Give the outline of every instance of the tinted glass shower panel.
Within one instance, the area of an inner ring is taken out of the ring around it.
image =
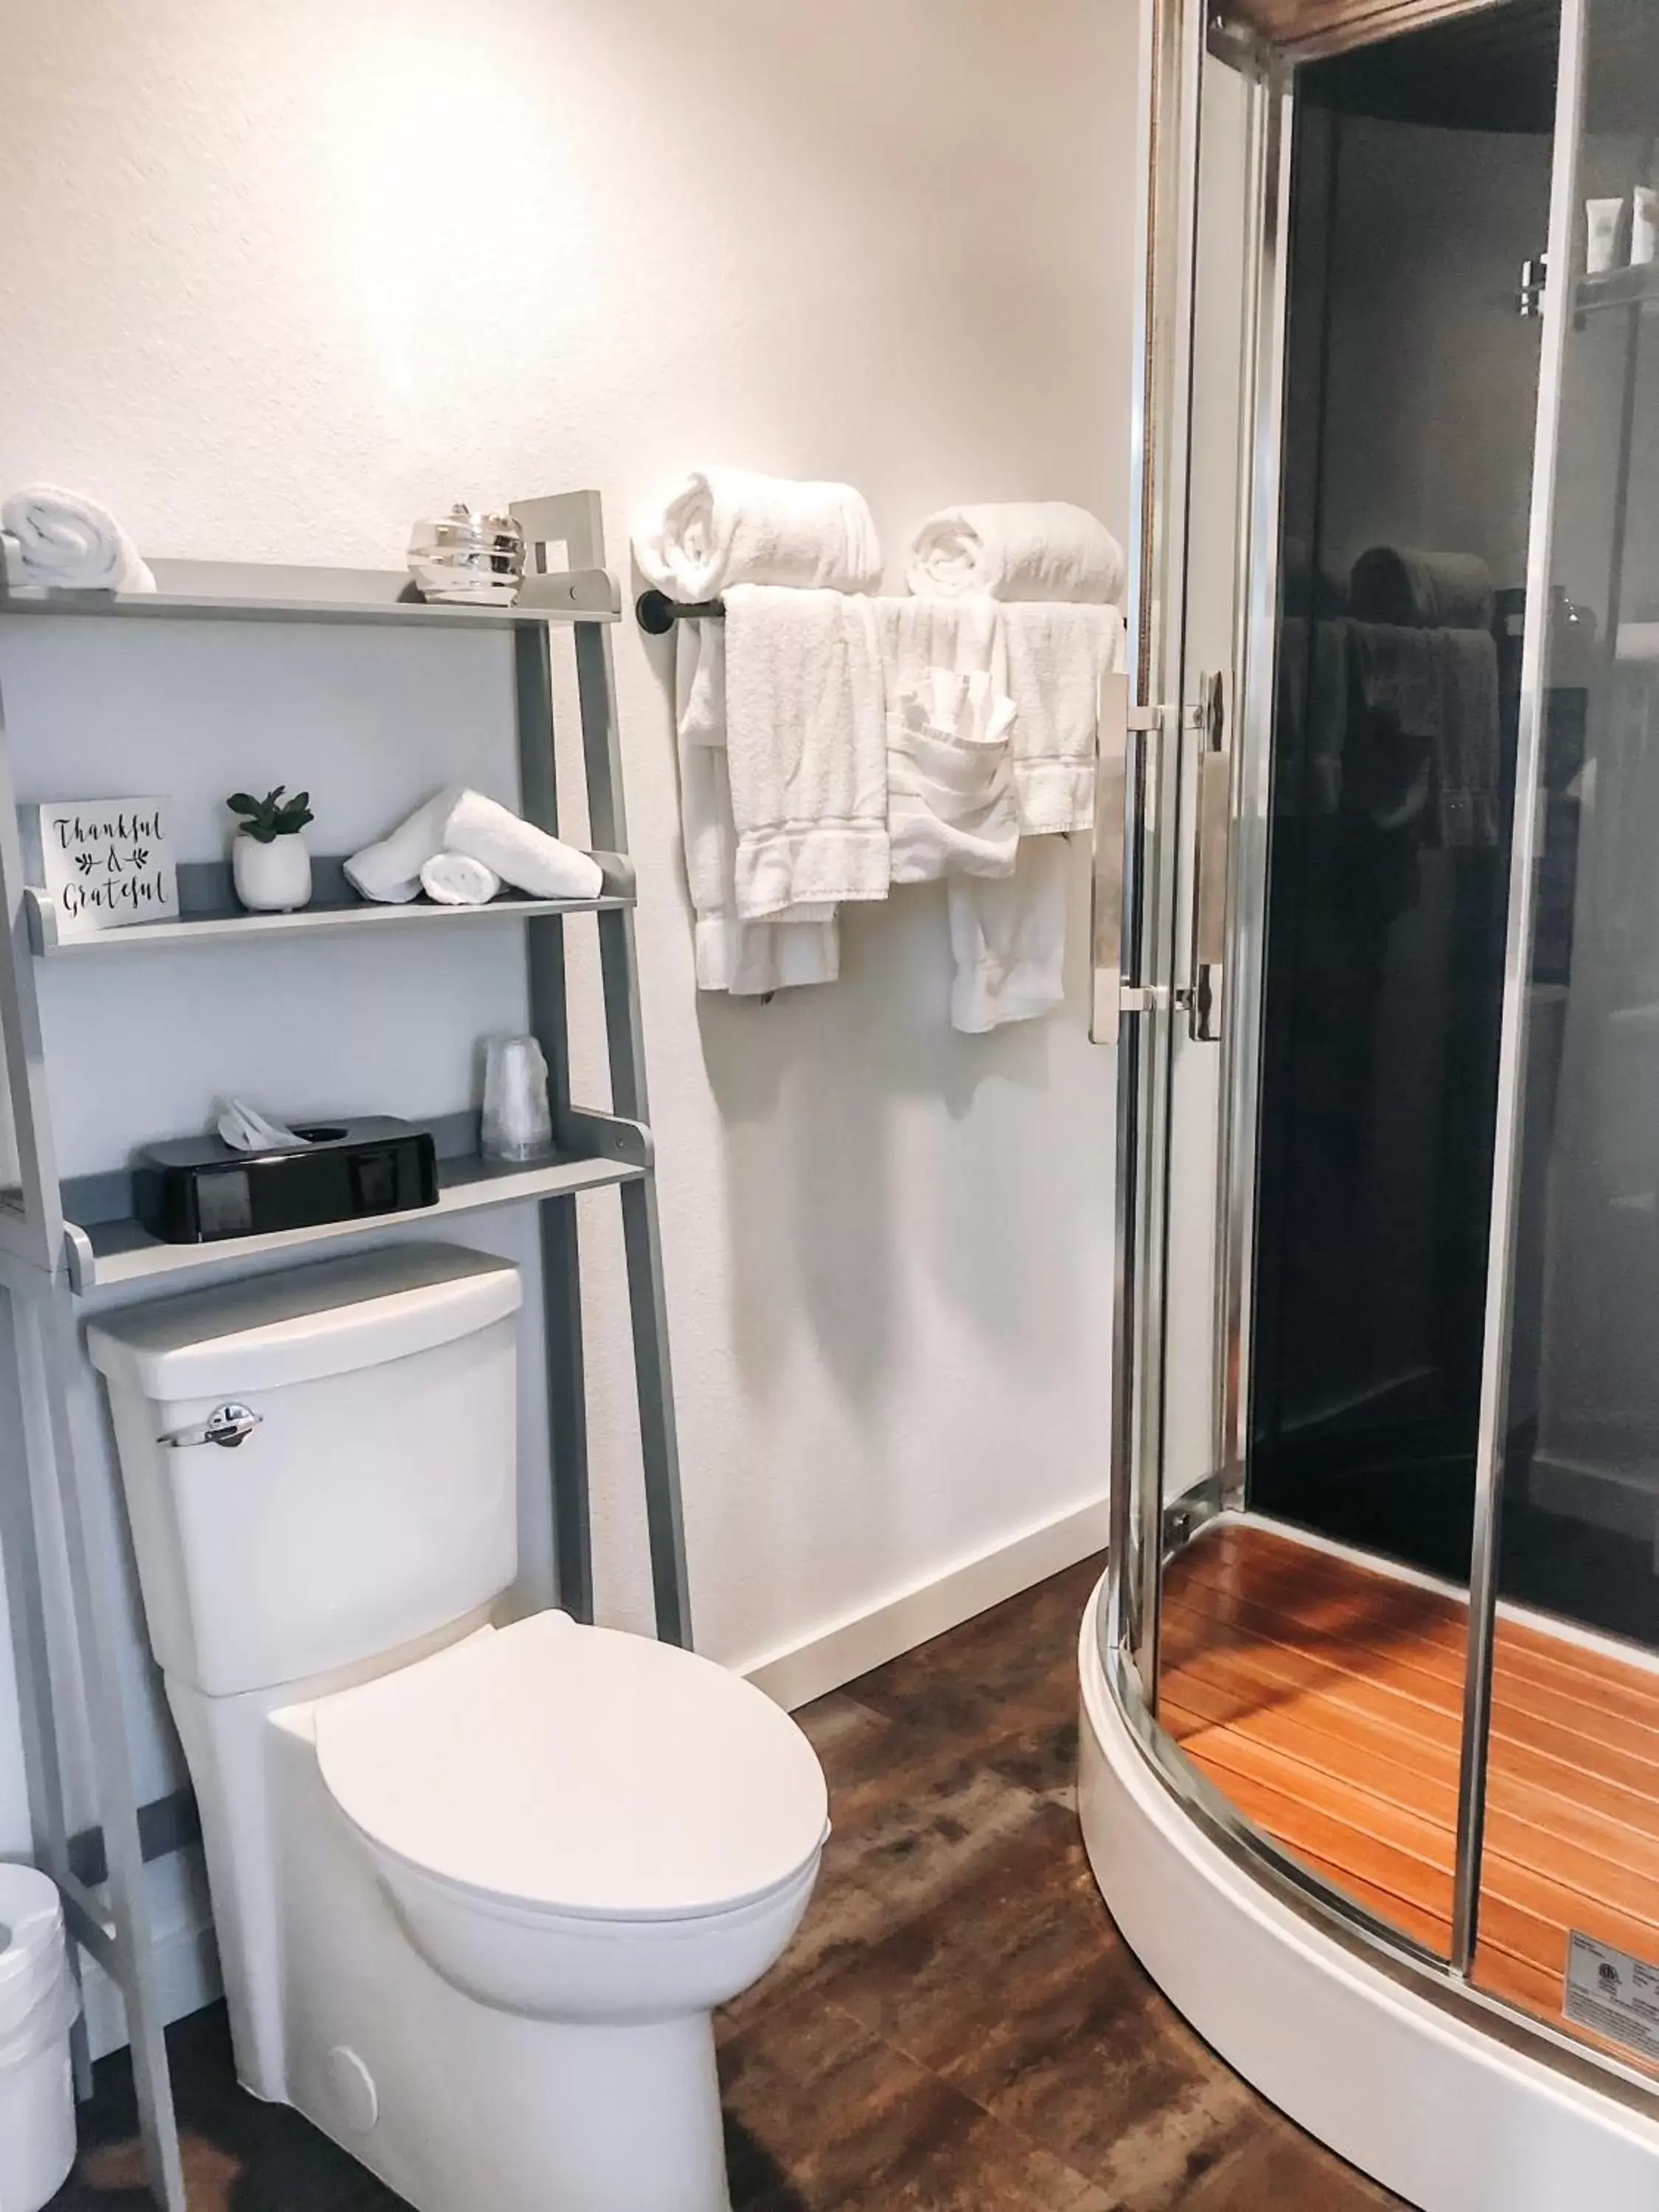
[[[1311,66],[1299,73],[1291,252],[1278,687],[1268,896],[1249,1493],[1252,1506],[1462,1582],[1468,1577],[1474,1481],[1540,331],[1522,272],[1548,238],[1557,9],[1522,4]]]

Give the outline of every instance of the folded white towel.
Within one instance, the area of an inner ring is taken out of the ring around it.
[[[603,871],[592,857],[538,829],[494,800],[471,790],[462,791],[443,826],[443,848],[483,863],[505,882],[533,896],[548,899],[584,900],[597,897],[604,888]]]
[[[866,592],[878,589],[882,570],[880,546],[868,507],[860,492],[843,483],[787,480],[743,471],[720,468],[691,473],[678,492],[640,523],[634,538],[635,557],[646,578],[672,598],[692,602],[707,599],[740,582]]]
[[[426,862],[443,849],[446,826],[465,788],[458,785],[445,787],[418,808],[385,838],[349,856],[343,865],[348,880],[362,896],[378,902],[408,903],[421,892],[421,872]]]
[[[890,882],[884,698],[881,648],[875,609],[869,599],[828,590],[785,589],[744,583],[727,590],[726,626],[726,756],[737,842],[733,865],[737,913],[744,920],[766,920],[796,908],[884,898]]]
[[[117,519],[99,503],[74,491],[38,483],[13,493],[0,507],[0,526],[17,541],[24,583],[54,587],[154,593],[155,580]]]
[[[1117,604],[1123,595],[1127,570],[1121,548],[1105,526],[1085,510],[1066,501],[957,505],[942,509],[920,526],[911,547],[907,567],[910,589],[918,595],[952,597],[982,592],[999,599]]]
[[[686,620],[676,626],[676,719],[680,777],[682,823],[688,882],[694,913],[696,972],[698,988],[739,996],[764,996],[778,989],[833,981],[839,974],[839,934],[833,908],[800,908],[775,921],[743,921],[736,912],[734,871],[737,841],[726,758],[725,624],[718,621]]]
[[[1030,604],[1003,606],[1007,689],[1018,711],[1010,742],[1023,833],[1027,836],[1089,831],[1091,828],[1101,676],[1122,666],[1125,635],[1122,617],[1115,608],[1096,605]]]
[[[501,878],[486,865],[461,853],[444,851],[434,854],[424,862],[420,872],[420,886],[433,902],[449,906],[479,906],[491,902],[501,890]]]
[[[1012,1022],[1039,1018],[1054,1011],[1062,1001],[1066,908],[1064,839],[1048,836],[1022,841],[1014,873],[1002,879],[955,874],[946,882],[951,936],[956,967],[951,1000],[951,1024],[960,1031],[976,1035]]]
[[[959,872],[999,878],[1013,872],[1019,836],[1019,817],[1008,758],[1008,732],[1015,714],[1012,700],[996,693],[988,677],[938,670],[900,702],[901,728],[889,751],[889,799],[892,880],[896,883],[933,882]]]

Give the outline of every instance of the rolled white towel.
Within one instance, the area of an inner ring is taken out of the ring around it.
[[[635,558],[650,583],[682,602],[706,601],[737,582],[868,592],[878,590],[883,572],[880,546],[868,505],[856,489],[842,483],[784,479],[747,471],[719,468],[692,472],[676,493],[641,521],[633,538]]]
[[[420,872],[420,885],[428,897],[437,903],[452,906],[479,906],[493,901],[501,889],[501,878],[486,865],[463,854],[444,850],[424,861]]]
[[[407,903],[420,893],[426,865],[444,852],[466,856],[514,887],[538,897],[576,900],[597,896],[603,889],[603,871],[591,857],[535,828],[496,802],[461,786],[448,786],[434,795],[384,839],[349,856],[343,866],[348,879],[362,896],[379,902]]]
[[[376,902],[409,903],[422,889],[421,872],[427,862],[444,848],[446,826],[464,792],[464,787],[450,785],[434,795],[385,838],[350,855],[343,865],[347,879],[362,896]]]
[[[1090,513],[1069,502],[1009,502],[951,506],[937,512],[920,526],[911,545],[906,568],[909,587],[916,595],[953,598],[980,592],[1001,600],[1049,601],[1116,605],[1121,601],[1127,576],[1123,550],[1106,526]]]
[[[17,543],[24,583],[46,586],[149,593],[156,590],[155,579],[118,520],[98,502],[70,490],[36,483],[12,494],[0,507],[0,525]]]
[[[496,802],[469,789],[459,794],[443,828],[444,849],[480,861],[508,884],[538,898],[581,900],[597,897],[605,887],[602,868],[591,856],[538,829]]]

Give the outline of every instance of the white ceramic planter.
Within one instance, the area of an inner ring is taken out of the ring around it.
[[[289,911],[305,907],[311,900],[313,887],[310,853],[301,833],[283,835],[264,843],[243,832],[236,834],[232,848],[233,880],[238,900],[251,911]]]

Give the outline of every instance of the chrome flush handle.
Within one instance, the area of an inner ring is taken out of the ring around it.
[[[157,1441],[167,1448],[181,1449],[210,1443],[226,1449],[235,1449],[244,1443],[261,1423],[264,1417],[240,1402],[229,1401],[216,1408],[201,1426],[179,1430],[161,1436]]]

